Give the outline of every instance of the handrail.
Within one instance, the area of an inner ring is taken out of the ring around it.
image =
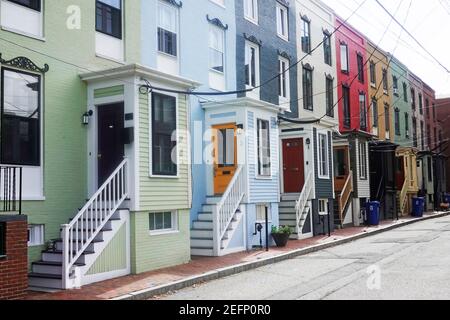
[[[23,169],[22,167],[8,166],[0,166],[0,197],[1,203],[0,208],[0,212],[15,213],[21,215],[22,211],[22,177]]]
[[[354,172],[350,171],[346,181],[339,197],[339,217],[341,222],[342,222],[344,218],[343,214],[344,214],[345,207],[347,204],[350,198],[351,193],[353,190],[353,173]]]
[[[240,164],[221,199],[217,204],[214,211],[213,229],[214,233],[217,237],[214,242],[214,250],[217,255],[220,249],[220,242],[223,238],[231,222],[245,195],[246,185],[244,171],[244,166]]]
[[[128,159],[124,159],[118,167],[94,194],[72,220],[69,224],[62,225],[63,245],[63,265],[62,272],[64,288],[70,288],[69,280],[71,269],[74,264],[104,227],[111,217],[116,211],[128,196],[127,171]]]
[[[400,213],[403,214],[404,212],[405,207],[406,207],[407,200],[408,182],[406,178],[405,180],[402,189],[400,193],[399,202],[400,200]]]
[[[295,205],[296,213],[296,229],[298,233],[299,235],[301,231],[300,228],[300,224],[304,209],[309,200],[309,198],[313,188],[313,173],[314,172],[310,171],[305,181],[303,189],[301,193],[300,194],[299,198],[296,202],[296,207]]]

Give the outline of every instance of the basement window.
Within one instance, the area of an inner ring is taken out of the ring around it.
[[[320,199],[319,202],[319,215],[327,215],[328,213],[328,200],[326,199]]]
[[[28,246],[30,247],[35,246],[39,246],[44,244],[44,225],[29,225],[28,228]]]
[[[149,213],[149,229],[151,234],[160,233],[172,232],[177,230],[177,212],[173,211],[169,211],[165,212],[155,212]]]
[[[266,221],[266,216],[265,218],[266,212],[267,209],[268,218],[268,220],[270,223],[272,219],[271,215],[271,211],[270,208],[266,205],[257,205],[256,208],[256,222],[263,223]]]

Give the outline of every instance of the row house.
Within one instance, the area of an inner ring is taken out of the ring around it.
[[[281,185],[280,224],[287,222],[295,227],[293,237],[299,239],[316,235],[322,231],[324,226],[333,228],[334,221],[329,220],[328,212],[334,208],[333,156],[333,133],[337,131],[338,123],[337,93],[336,57],[335,38],[332,33],[334,29],[334,14],[327,6],[320,2],[312,0],[306,1],[297,1],[295,14],[297,18],[297,60],[302,60],[298,67],[298,90],[299,98],[298,103],[292,104],[292,112],[281,118],[280,134],[281,162],[282,166]],[[323,41],[322,45],[312,52],[311,50]],[[296,208],[296,200],[299,204]]]
[[[442,192],[445,192],[450,189],[450,181],[447,177],[447,173],[450,172],[450,165],[448,159],[448,144],[450,140],[450,134],[449,127],[445,125],[450,117],[450,98],[438,98],[435,105],[436,115],[436,119],[435,123],[437,128],[438,139],[438,143],[436,151],[435,164],[435,177],[439,178],[436,182],[436,193],[441,195],[436,200],[436,206],[442,202]]]

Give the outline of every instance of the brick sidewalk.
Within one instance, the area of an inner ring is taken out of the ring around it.
[[[270,248],[269,252],[262,250],[258,250],[233,254],[222,257],[193,257],[191,263],[144,273],[137,275],[130,275],[85,286],[81,289],[77,290],[71,290],[49,293],[28,292],[25,299],[30,300],[104,300],[119,297],[134,292],[182,280],[186,278],[207,273],[218,269],[277,256],[284,253],[317,245],[334,242],[349,237],[371,232],[377,230],[388,228],[392,226],[417,220],[408,216],[397,221],[384,221],[377,227],[352,227],[340,230],[336,230],[331,237],[325,236],[320,236],[304,240],[290,241],[286,247],[282,248]],[[433,216],[436,214],[426,214],[425,217]]]

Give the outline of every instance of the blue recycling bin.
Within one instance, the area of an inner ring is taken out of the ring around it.
[[[376,201],[371,201],[373,202],[368,202],[366,203],[367,223],[368,225],[375,226],[379,225],[380,219],[380,202]]]
[[[449,193],[445,193],[443,198],[443,202],[446,203],[450,204],[450,195]]]
[[[415,217],[422,217],[424,212],[425,204],[425,198],[421,197],[415,197],[411,200],[413,200],[413,209],[412,216]]]

